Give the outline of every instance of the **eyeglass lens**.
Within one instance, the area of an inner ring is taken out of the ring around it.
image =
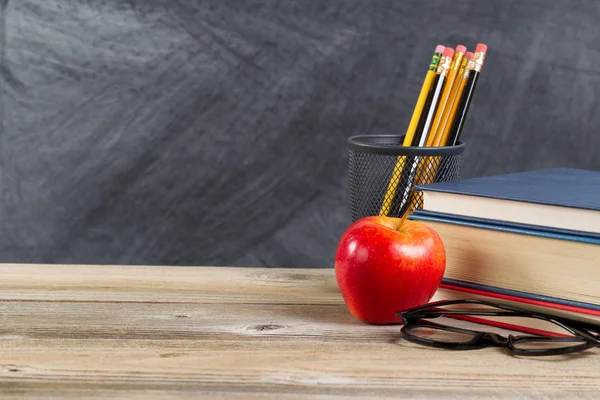
[[[426,326],[418,325],[408,329],[407,333],[416,337],[442,343],[466,343],[472,340],[476,335],[476,333],[469,333],[459,332],[441,327]]]

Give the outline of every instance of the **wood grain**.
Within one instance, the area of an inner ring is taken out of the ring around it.
[[[600,392],[600,351],[590,351],[577,356],[528,359],[513,357],[497,349],[468,352],[455,352],[430,349],[411,344],[399,338],[399,326],[374,326],[361,323],[349,314],[338,291],[331,269],[248,269],[242,268],[46,265],[0,265],[0,338],[2,345],[0,360],[0,393],[3,398],[248,398],[483,398],[596,398]]]

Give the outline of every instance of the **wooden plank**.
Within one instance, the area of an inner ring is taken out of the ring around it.
[[[272,340],[296,340],[345,341],[349,338],[354,342],[388,341],[398,336],[399,326],[383,327],[361,323],[354,319],[343,305],[304,305],[226,304],[102,303],[54,302],[0,302],[0,334],[5,337],[28,339],[117,339],[124,340],[139,339],[152,340],[173,339],[202,341],[267,339]]]
[[[198,303],[202,302],[261,303],[342,304],[332,268],[322,269],[307,269],[219,267],[116,266],[80,265],[2,264],[0,268],[0,300],[88,301],[93,302],[163,302]]]
[[[180,386],[201,392],[258,392],[284,395],[302,393],[343,394],[401,395],[409,391],[414,395],[423,392],[457,399],[467,394],[471,396],[517,394],[557,395],[567,390],[572,394],[598,393],[598,363],[566,358],[559,360],[527,360],[512,358],[496,350],[481,350],[476,357],[471,353],[455,353],[419,348],[402,343],[354,344],[350,342],[328,343],[297,341],[244,341],[142,340],[73,339],[68,341],[47,339],[19,342],[16,338],[3,341],[11,350],[3,355],[3,364],[0,370],[0,390],[4,391],[10,386],[20,388],[22,383],[37,382],[44,385],[61,383],[109,389],[125,385],[133,390]]]
[[[408,390],[424,391],[435,396],[463,396],[462,389],[468,387],[472,396],[505,392],[551,394],[569,387],[581,394],[600,390],[599,374],[600,366],[599,352],[593,352],[594,356],[567,357],[539,360],[513,358],[496,349],[473,352],[450,352],[424,348],[399,340],[398,326],[374,326],[361,323],[352,318],[342,306],[317,305],[213,304],[178,304],[43,302],[0,302],[1,336],[4,346],[0,374],[0,388],[7,389],[6,382],[20,390],[36,381],[42,388],[60,383],[90,390],[112,390],[116,387],[126,391],[167,390],[178,385],[196,393],[219,392],[252,392],[277,395],[324,394],[401,396]]]
[[[331,270],[258,270],[238,268],[191,268],[169,272],[166,267],[151,267],[33,266],[0,266],[2,296],[6,299],[0,302],[0,393],[3,399],[18,398],[226,398],[414,398],[425,397],[459,399],[490,397],[532,398],[553,397],[597,398],[600,390],[600,349],[572,356],[531,359],[513,357],[498,349],[464,352],[443,351],[414,345],[399,338],[399,325],[377,326],[360,323],[349,314],[336,288]],[[161,301],[155,301],[154,293],[160,293]],[[184,297],[177,289],[182,286]]]

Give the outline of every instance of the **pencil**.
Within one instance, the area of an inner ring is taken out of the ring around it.
[[[457,115],[453,124],[447,143],[450,145],[456,145],[459,141],[462,131],[475,90],[478,79],[483,66],[488,46],[482,43],[478,43],[475,50],[470,66],[469,76],[465,88],[458,105]]]
[[[446,47],[442,55],[438,69],[437,83],[433,92],[431,103],[421,131],[419,134],[419,142],[415,145],[422,148],[427,140],[432,122],[439,103],[440,97],[447,83],[447,77],[451,64],[452,59],[455,51],[452,48]]]
[[[446,58],[442,52],[442,57],[440,58],[440,62],[436,70],[436,74],[434,79],[429,90],[421,115],[418,122],[415,134],[412,141],[412,146],[418,146],[420,142],[425,124],[427,120],[432,104],[434,104],[434,96],[436,93],[436,89],[438,86],[440,79],[442,75],[442,71],[447,71],[447,68],[440,68],[440,65],[445,63]],[[445,79],[446,74],[445,73],[442,79]],[[439,92],[438,97],[439,99]]]
[[[432,146],[434,143],[439,141],[438,137],[440,134],[439,127],[450,97],[453,91],[455,81],[463,58],[466,51],[466,47],[462,45],[458,45],[454,54],[451,67],[448,73],[447,82],[439,102],[429,135],[425,146]]]
[[[466,52],[460,67],[455,86],[455,92],[451,97],[451,104],[447,107],[448,112],[443,123],[440,127],[441,134],[438,141],[433,144],[435,146],[445,146],[448,140],[450,133],[457,111],[459,103],[469,75],[468,63],[472,61],[473,53],[471,52]]]
[[[426,100],[432,84],[435,78],[441,57],[445,47],[439,44],[435,49],[419,95],[405,136],[403,142],[403,146],[411,146],[413,141],[414,135]],[[393,202],[393,198],[399,181],[400,174],[403,169],[405,162],[405,156],[400,156],[397,161],[384,198],[380,211],[380,215],[388,215],[390,211]]]
[[[403,145],[408,146],[412,145],[413,138],[429,91],[432,83],[436,76],[436,72],[443,52],[445,47],[441,45],[436,46],[436,47],[433,55],[420,92],[404,140]]]
[[[434,91],[425,122],[419,136],[419,142],[415,145],[419,147],[424,146],[429,134],[429,129],[438,105],[441,94],[445,88],[447,75],[450,69],[454,53],[452,48],[446,47],[442,55],[438,68],[437,84]],[[397,208],[397,203],[402,213],[408,203],[405,200],[409,198],[412,188],[412,184],[407,184],[401,197],[396,196],[390,206],[394,205],[393,209]],[[411,167],[403,172],[403,181],[411,183],[414,179],[415,173],[418,165],[420,161],[420,157],[416,157],[413,161]]]

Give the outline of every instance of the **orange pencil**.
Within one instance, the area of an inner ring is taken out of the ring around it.
[[[473,56],[472,61],[468,66],[469,70],[469,76],[462,96],[458,105],[458,109],[448,141],[448,145],[454,145],[459,142],[462,130],[464,126],[469,108],[471,102],[475,91],[476,85],[484,63],[487,51],[487,46],[483,43],[478,43]]]
[[[458,45],[454,54],[451,67],[448,73],[447,82],[445,87],[436,112],[430,133],[427,140],[426,146],[433,146],[434,143],[439,142],[438,136],[442,134],[439,131],[439,127],[446,108],[456,82],[456,80],[462,60],[466,51],[466,47],[462,45]]]
[[[441,133],[439,136],[439,141],[433,143],[433,146],[445,146],[448,140],[458,108],[458,105],[467,82],[469,74],[468,64],[473,64],[472,60],[473,56],[473,52],[466,52],[460,67],[455,86],[456,90],[451,96],[451,104],[445,108],[449,111],[443,119],[443,124],[441,124],[439,130]]]

